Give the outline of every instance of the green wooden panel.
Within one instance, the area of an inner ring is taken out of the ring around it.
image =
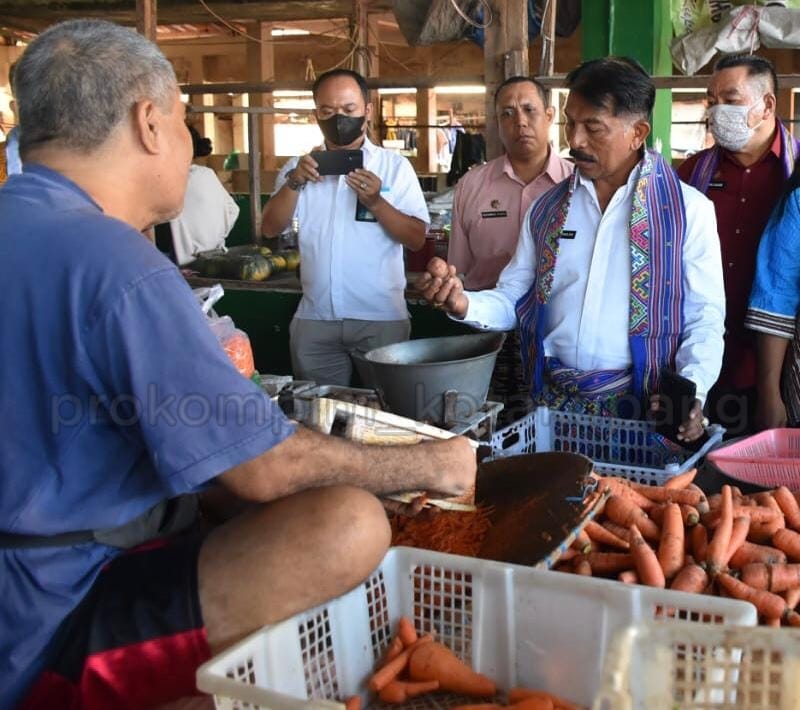
[[[248,244],[252,243],[251,230],[250,207],[250,195],[246,193],[233,193],[232,197],[241,210],[233,228],[226,239],[226,246],[234,246]],[[261,194],[262,210],[269,198],[269,195]]]

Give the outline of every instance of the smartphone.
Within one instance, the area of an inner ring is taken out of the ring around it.
[[[363,154],[361,150],[332,150],[328,151],[314,151],[309,155],[319,164],[317,169],[320,175],[345,175],[356,169],[363,167]]]
[[[673,441],[677,441],[678,427],[687,420],[696,398],[696,386],[694,382],[668,369],[662,369],[660,377],[659,393],[661,400],[661,407],[654,417],[656,432]]]

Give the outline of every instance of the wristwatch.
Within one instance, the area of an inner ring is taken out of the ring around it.
[[[292,177],[294,169],[288,172],[286,176],[286,184],[290,189],[294,191],[298,191],[302,190],[305,186],[306,182],[301,182]]]

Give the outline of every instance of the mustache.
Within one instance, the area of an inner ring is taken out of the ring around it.
[[[569,155],[575,159],[580,161],[589,162],[596,162],[594,158],[590,155],[579,150],[571,149],[569,151]]]

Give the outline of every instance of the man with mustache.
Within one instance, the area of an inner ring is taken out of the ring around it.
[[[458,183],[454,196],[452,230],[449,241],[448,262],[464,275],[464,287],[470,290],[493,288],[500,274],[514,254],[524,216],[535,199],[572,173],[572,164],[558,156],[549,144],[549,132],[553,122],[554,109],[547,105],[545,89],[536,79],[516,75],[504,81],[495,92],[495,106],[500,140],[505,150],[505,154],[469,171]],[[491,385],[491,399],[504,401],[504,409],[500,414],[501,423],[509,423],[527,413],[528,393],[521,376],[519,339],[515,330],[509,333],[497,361]]]
[[[569,97],[565,108],[567,137],[576,166],[575,173],[536,201],[525,218],[516,253],[492,291],[465,292],[453,266],[434,260],[418,283],[426,298],[474,327],[505,330],[520,322],[523,355],[534,401],[549,407],[598,415],[638,417],[658,390],[663,367],[673,370],[697,384],[697,399],[678,437],[692,442],[703,433],[701,403],[718,376],[722,353],[724,302],[720,256],[713,205],[697,191],[681,183],[667,162],[658,153],[644,149],[656,90],[650,77],[633,59],[610,57],[583,63],[568,75]]]
[[[748,298],[755,278],[757,249],[768,220],[793,169],[800,145],[776,117],[777,79],[773,65],[766,58],[750,55],[725,56],[716,64],[707,89],[708,125],[716,145],[691,156],[677,170],[681,178],[708,196],[714,204],[719,227],[726,297],[725,353],[719,381],[710,394],[707,409],[711,418],[722,423],[733,435],[782,425],[785,421],[785,410],[779,386],[786,341],[780,324],[775,325],[774,312],[755,309],[748,314]],[[758,337],[748,327],[760,332]]]
[[[366,134],[371,112],[366,81],[356,72],[337,68],[318,77],[313,87],[316,119],[324,137],[326,150],[362,150],[364,167],[344,176],[320,176],[317,162],[309,155],[288,161],[277,177],[275,192],[264,208],[262,232],[273,237],[286,228],[294,216],[299,219],[303,296],[290,327],[292,365],[295,377],[313,380],[321,384],[350,385],[352,370],[351,354],[409,339],[410,327],[404,293],[406,283],[402,247],[417,251],[423,247],[430,216],[416,175],[408,159],[372,144]]]

